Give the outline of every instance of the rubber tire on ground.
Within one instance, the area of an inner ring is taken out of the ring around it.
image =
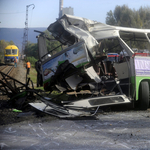
[[[142,81],[140,85],[139,92],[139,108],[142,110],[147,110],[149,106],[149,85],[147,81]]]

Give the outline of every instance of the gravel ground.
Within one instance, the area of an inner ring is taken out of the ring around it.
[[[49,149],[56,150],[94,150],[92,149],[99,150],[150,150],[150,132],[149,128],[150,120],[150,111],[126,111],[124,112],[111,112],[103,114],[98,114],[97,119],[93,118],[89,118],[71,119],[69,120],[56,118],[47,116],[30,120],[26,120],[19,123],[12,124],[8,125],[0,126],[0,148],[4,150],[45,150]]]
[[[23,83],[27,82],[26,81],[26,73],[25,62],[21,60],[18,64],[17,67],[17,69],[16,67],[13,75],[14,78]]]
[[[0,96],[0,115],[1,113],[0,118],[0,125],[10,124],[13,123],[24,120],[22,117],[22,119],[17,117],[18,113],[14,112],[13,111],[14,108],[9,104],[8,105],[9,99],[7,96]],[[18,67],[13,69],[15,69],[12,75],[12,77],[21,82],[25,84],[26,80],[26,69],[24,65],[24,62],[22,61],[20,61],[17,66]]]

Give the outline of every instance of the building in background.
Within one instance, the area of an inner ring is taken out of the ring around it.
[[[63,8],[62,11],[62,16],[65,14],[74,15],[73,10],[73,8],[71,7],[65,7],[67,8]]]
[[[63,0],[60,0],[59,5],[59,18],[63,16],[65,14],[74,15],[74,12],[72,7],[67,7],[63,8]]]

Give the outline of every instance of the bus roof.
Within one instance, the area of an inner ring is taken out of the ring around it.
[[[4,49],[18,49],[18,47],[14,45],[9,45]]]

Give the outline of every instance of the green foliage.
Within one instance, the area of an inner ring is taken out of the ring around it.
[[[27,57],[26,60],[30,62],[32,66],[35,66],[35,62],[38,60],[34,57]]]
[[[2,53],[0,53],[0,63],[4,61],[4,54]]]
[[[13,41],[11,40],[9,43],[9,45],[15,45]]]
[[[116,25],[116,20],[115,20],[113,12],[110,10],[111,11],[107,12],[106,23],[110,25]]]
[[[0,53],[4,53],[4,48],[5,50],[6,46],[11,45],[15,45],[13,41],[7,42],[9,41],[1,40],[0,41]]]
[[[4,49],[9,45],[14,45],[14,42],[12,41],[9,42],[4,40],[0,40],[0,62],[3,62],[4,60]]]
[[[120,26],[126,27],[141,28],[150,28],[150,7],[142,7],[138,10],[131,9],[126,5],[122,5],[124,6],[116,6],[114,12],[111,10],[107,13],[106,22],[106,24]]]
[[[27,57],[35,57],[33,58],[38,59],[38,47],[36,43],[32,43],[28,42],[25,48],[25,53]]]
[[[31,66],[30,72],[28,76],[29,78],[30,76],[30,78],[34,84],[35,83],[37,82],[37,73],[34,67],[33,65],[33,67]]]
[[[47,40],[49,39],[46,40],[47,48],[48,52],[49,52],[60,45],[60,42],[59,41],[55,41],[54,37],[52,36],[48,30],[45,31],[46,36],[50,39],[54,39],[52,40]],[[51,52],[51,55],[53,55],[60,51],[61,51],[61,47],[58,48]]]
[[[25,53],[27,57],[34,57],[35,59],[39,59],[38,56],[39,58],[38,53],[38,44],[36,43],[31,43],[29,41],[25,47],[25,49],[24,53]],[[49,52],[53,49],[59,46],[61,44],[57,41],[55,41],[53,36],[52,36],[48,30],[46,30],[45,33],[46,37],[50,38],[48,39],[54,39],[52,40],[50,40],[46,39],[46,43],[48,52]],[[49,54],[53,55],[59,51],[61,51],[61,47],[60,47],[56,49],[52,52]]]
[[[150,27],[150,7],[140,7],[140,9],[139,10],[131,9],[126,5],[122,5],[124,6],[116,6],[114,11],[110,10],[107,14],[106,20],[106,24],[118,26],[127,27],[136,28],[149,29]],[[129,41],[131,42],[126,41],[128,45],[133,48],[144,49],[150,49],[150,47],[148,43],[145,43],[141,41]],[[107,44],[109,44],[108,42],[107,40]]]
[[[143,28],[150,28],[150,7],[141,7],[139,10],[139,15],[141,19],[143,24],[142,25]]]
[[[4,60],[4,50],[7,45],[8,44],[4,41],[6,40],[0,40],[0,62],[3,62]]]

